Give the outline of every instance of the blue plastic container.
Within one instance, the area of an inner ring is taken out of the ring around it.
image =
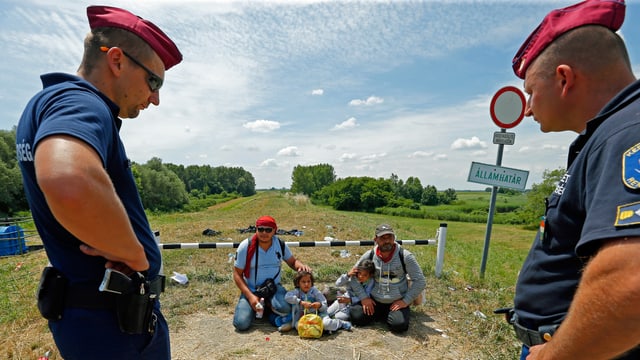
[[[24,253],[28,251],[28,249],[25,243],[24,235],[24,231],[21,227],[16,225],[11,225],[13,226],[0,227],[0,256],[15,255]]]

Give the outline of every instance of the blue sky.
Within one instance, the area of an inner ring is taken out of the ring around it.
[[[331,163],[340,179],[351,176],[391,177],[392,172],[404,180],[411,176],[440,189],[483,189],[488,186],[467,181],[472,161],[495,165],[499,146],[492,143],[493,133],[499,130],[488,115],[491,98],[500,88],[510,85],[522,88],[522,81],[511,72],[511,60],[521,44],[549,10],[570,5],[575,1],[341,1],[234,1],[134,0],[109,2],[153,21],[172,37],[184,55],[184,62],[167,71],[158,107],[150,107],[135,119],[125,119],[121,133],[131,159],[142,164],[154,156],[173,164],[241,167],[255,175],[257,188],[290,187],[293,166]],[[12,129],[29,99],[41,86],[39,75],[48,72],[75,72],[82,56],[82,41],[88,30],[85,7],[93,3],[84,1],[4,0],[0,4],[0,48],[4,49],[0,69],[0,129]],[[516,134],[515,145],[505,145],[502,166],[529,171],[528,187],[541,181],[543,171],[565,166],[566,151],[575,133],[542,134],[534,120],[527,118],[510,131]],[[627,15],[621,33],[626,40],[636,75],[640,69],[640,3],[631,1],[627,7]]]

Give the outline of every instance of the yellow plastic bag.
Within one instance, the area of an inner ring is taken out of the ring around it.
[[[305,314],[299,319],[298,324],[298,333],[301,338],[320,338],[323,333],[323,321],[321,317],[317,313],[307,313],[307,310],[305,308]]]

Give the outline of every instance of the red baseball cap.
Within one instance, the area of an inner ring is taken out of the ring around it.
[[[513,60],[512,65],[515,75],[522,79],[526,78],[525,77],[526,70],[542,51],[557,38],[568,31],[584,25],[599,25],[607,27],[613,31],[617,31],[621,26],[624,20],[625,14],[625,5],[624,0],[587,0],[571,6],[551,11],[543,20],[539,26],[532,32],[516,54]]]
[[[114,27],[127,30],[135,34],[147,42],[158,55],[164,63],[165,71],[182,61],[182,55],[175,44],[165,33],[152,23],[126,10],[114,7],[106,6],[89,6],[87,9],[87,15],[91,29],[102,27]]]

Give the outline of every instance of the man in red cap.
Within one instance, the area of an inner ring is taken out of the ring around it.
[[[269,216],[262,216],[256,220],[256,232],[252,237],[244,240],[238,245],[234,267],[233,278],[236,285],[241,291],[240,297],[234,312],[233,325],[239,331],[248,330],[259,310],[265,310],[269,320],[274,326],[278,326],[280,331],[287,331],[291,329],[290,324],[291,305],[284,300],[286,289],[281,285],[280,278],[281,262],[284,261],[293,271],[307,271],[311,272],[311,268],[295,258],[286,243],[276,235],[277,225],[273,217]],[[271,293],[262,294],[256,291],[260,285],[270,282],[272,280],[273,287]],[[263,309],[259,309],[262,305]]]
[[[85,39],[83,58],[76,75],[56,73],[42,75],[43,89],[31,99],[22,115],[17,128],[17,144],[24,187],[34,220],[51,265],[44,270],[38,295],[38,308],[48,322],[61,357],[67,359],[169,359],[171,355],[167,323],[160,312],[159,298],[163,287],[163,277],[159,275],[161,255],[143,208],[119,132],[123,118],[134,118],[150,105],[159,105],[159,91],[167,70],[182,60],[182,55],[171,39],[154,24],[123,9],[103,6],[92,6],[86,9],[91,30]]]
[[[521,359],[640,359],[640,154],[640,84],[634,77],[624,42],[616,32],[624,21],[625,5],[622,0],[588,0],[566,8],[552,11],[529,37],[514,58],[513,67],[515,74],[524,80],[524,88],[528,98],[525,114],[534,118],[543,132],[572,131],[580,134],[570,147],[566,173],[546,202],[545,223],[537,235],[517,281],[514,308],[507,316],[523,346]]]

